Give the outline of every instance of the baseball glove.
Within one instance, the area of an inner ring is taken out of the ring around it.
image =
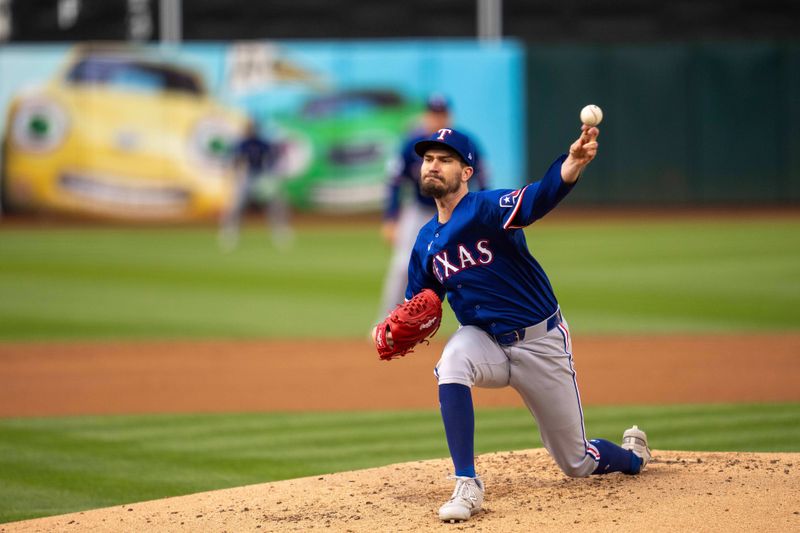
[[[384,321],[377,325],[375,335],[375,342],[378,353],[381,360],[390,360],[396,357],[403,356],[412,351],[415,346],[433,336],[440,326],[442,315],[442,304],[437,294],[431,289],[424,289],[408,301],[397,306]]]

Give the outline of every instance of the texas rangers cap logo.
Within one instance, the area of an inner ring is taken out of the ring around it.
[[[424,157],[426,151],[432,148],[444,146],[456,152],[464,162],[471,166],[475,165],[475,148],[469,137],[458,131],[448,128],[442,128],[433,133],[426,139],[421,140],[415,143],[414,150],[420,157]]]

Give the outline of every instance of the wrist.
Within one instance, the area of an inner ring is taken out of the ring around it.
[[[573,184],[577,182],[583,170],[583,165],[581,165],[573,159],[571,155],[569,155],[562,164],[561,169],[561,178],[564,183],[569,184]]]

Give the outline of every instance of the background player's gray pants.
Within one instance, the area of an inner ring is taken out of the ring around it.
[[[436,214],[436,209],[413,202],[402,208],[398,221],[392,255],[384,281],[378,320],[379,322],[392,311],[394,307],[405,300],[405,292],[408,281],[407,275],[410,255],[420,229],[427,222]]]
[[[513,387],[520,395],[539,425],[540,434],[545,447],[565,474],[574,477],[585,477],[593,472],[598,464],[589,453],[584,428],[582,409],[571,354],[572,348],[567,324],[565,320],[540,338],[521,341],[509,346],[502,346],[480,328],[473,326],[464,326],[458,329],[447,343],[435,370],[439,384],[452,383],[489,388]]]
[[[224,247],[231,248],[238,244],[240,226],[252,189],[259,180],[269,180],[272,186],[273,191],[269,198],[263,200],[266,220],[270,228],[273,242],[279,247],[283,247],[289,244],[293,237],[293,233],[290,224],[290,211],[288,203],[280,190],[279,178],[275,176],[267,176],[263,177],[259,174],[248,174],[238,182],[233,201],[230,208],[222,217],[220,229],[220,239]]]

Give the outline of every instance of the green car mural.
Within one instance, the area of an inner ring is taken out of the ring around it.
[[[308,99],[297,114],[278,114],[274,119],[283,147],[283,154],[280,174],[284,177],[283,189],[290,203],[299,210],[310,210],[340,212],[368,211],[380,208],[385,198],[386,181],[396,159],[404,137],[415,125],[423,109],[423,103],[409,101],[396,92],[389,90],[357,90],[318,95]]]

